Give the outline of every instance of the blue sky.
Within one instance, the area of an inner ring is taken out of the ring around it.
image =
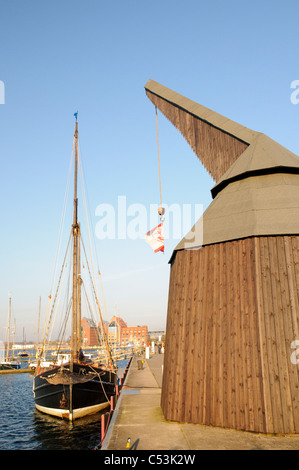
[[[5,84],[5,104],[0,104],[1,212],[1,230],[0,339],[4,339],[9,291],[12,296],[13,315],[17,324],[17,337],[21,339],[24,326],[27,339],[35,339],[39,297],[41,295],[43,315],[49,293],[71,151],[74,128],[74,112],[78,110],[80,143],[93,227],[99,222],[94,212],[101,203],[110,204],[117,210],[118,196],[125,196],[127,206],[139,203],[149,210],[150,204],[159,204],[159,195],[155,115],[154,107],[145,95],[144,86],[150,78],[215,111],[250,128],[264,133],[299,155],[299,106],[291,103],[291,82],[299,78],[298,61],[298,1],[243,1],[133,1],[69,0],[45,2],[32,0],[0,0],[0,80]],[[117,312],[129,325],[147,324],[150,329],[164,328],[166,323],[169,275],[169,258],[179,239],[171,238],[166,241],[165,254],[154,254],[144,240],[96,240],[99,265],[102,273],[108,317]],[[214,183],[180,134],[160,113],[158,117],[163,200],[165,204],[203,204],[205,209],[211,200],[210,190]]]

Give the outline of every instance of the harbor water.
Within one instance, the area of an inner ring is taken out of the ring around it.
[[[0,450],[92,450],[100,443],[100,414],[98,414],[80,419],[72,423],[46,415],[37,411],[35,407],[32,389],[33,383],[33,375],[29,373],[22,373],[20,374],[10,374],[0,375],[0,391],[1,395],[0,404],[1,429],[0,436]],[[117,362],[120,371],[126,367],[127,360]]]

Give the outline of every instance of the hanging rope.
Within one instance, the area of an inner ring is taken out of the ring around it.
[[[157,141],[158,157],[159,179],[160,201],[160,205],[158,209],[158,213],[160,217],[160,224],[156,227],[150,230],[146,233],[145,238],[146,242],[151,246],[155,253],[160,252],[160,251],[164,253],[164,230],[163,223],[165,219],[164,215],[166,210],[163,208],[162,201],[161,177],[160,157],[159,146],[158,120],[157,115],[157,107],[155,107],[156,115],[156,119]]]
[[[165,210],[162,205],[162,198],[161,179],[161,172],[160,163],[159,144],[158,123],[157,111],[157,107],[155,107],[156,115],[156,123],[157,137],[157,141],[158,159],[159,176],[159,180],[160,198],[160,206],[158,209],[158,214],[159,212],[161,222],[165,220],[164,219]]]
[[[91,288],[92,288],[95,299],[98,309],[100,317],[102,328],[107,354],[110,369],[112,370],[116,370],[117,368],[114,363],[110,350],[107,337],[104,326],[104,323],[101,310],[99,301],[96,290],[91,273],[85,248],[82,237],[81,236],[81,241],[88,271],[91,283]]]
[[[45,332],[43,344],[41,350],[39,351],[39,355],[38,360],[40,361],[42,355],[45,349],[45,347],[48,335],[51,322],[53,316],[53,312],[55,307],[56,301],[60,286],[62,275],[63,274],[66,262],[67,255],[71,239],[71,234],[70,234],[68,243],[66,251],[61,270],[59,278],[58,283],[53,301],[51,310],[50,315],[48,320],[48,324]]]
[[[107,311],[102,279],[99,267],[98,256],[94,235],[95,231],[92,224],[92,219],[90,216],[91,224],[91,228],[92,228],[91,232],[93,235],[92,241],[90,235],[90,227],[89,218],[88,214],[90,214],[87,190],[85,189],[85,185],[84,181],[85,181],[82,161],[81,156],[81,152],[79,138],[78,143],[79,150],[78,154],[79,170],[80,180],[81,184],[82,196],[86,225],[88,240],[90,254],[90,258],[93,277],[93,280],[98,298],[99,296],[97,290],[97,285],[94,266],[93,258],[92,254],[94,250],[96,260],[98,273],[100,282],[100,285],[104,309],[104,314],[107,318]],[[92,242],[94,248],[92,251]]]
[[[45,316],[43,330],[43,338],[46,334],[46,328],[48,328],[48,316],[50,313],[50,309],[53,289],[57,271],[58,258],[60,251],[61,241],[64,224],[66,211],[66,208],[68,196],[70,184],[73,156],[74,149],[75,137],[73,139],[71,155],[70,159],[68,175],[65,193],[62,213],[61,218],[59,234],[53,270],[51,286],[50,290],[50,294],[48,297],[48,301]]]

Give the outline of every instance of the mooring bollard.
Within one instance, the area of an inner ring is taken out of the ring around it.
[[[101,417],[101,444],[103,443],[105,436],[105,414],[102,414]]]

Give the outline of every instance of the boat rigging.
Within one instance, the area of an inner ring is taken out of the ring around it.
[[[95,413],[109,405],[110,397],[114,394],[117,381],[116,369],[109,346],[94,278],[92,276],[90,266],[82,237],[80,224],[78,216],[78,172],[79,168],[78,147],[78,113],[74,113],[76,120],[73,143],[74,155],[74,182],[73,217],[70,235],[58,282],[57,288],[53,299],[42,347],[39,351],[33,389],[36,408],[44,413],[72,420]],[[53,317],[59,290],[67,263],[67,254],[71,250],[71,286],[71,297],[67,304],[65,322],[60,330],[65,332],[68,318],[71,312],[71,345],[69,357],[64,358],[60,364],[51,365],[43,363],[42,358],[44,354],[50,326]],[[106,363],[95,363],[85,357],[82,351],[81,324],[81,291],[83,286],[84,296],[86,292],[82,276],[82,259],[84,255],[84,264],[87,268],[96,306],[100,317],[101,331],[106,351]]]

